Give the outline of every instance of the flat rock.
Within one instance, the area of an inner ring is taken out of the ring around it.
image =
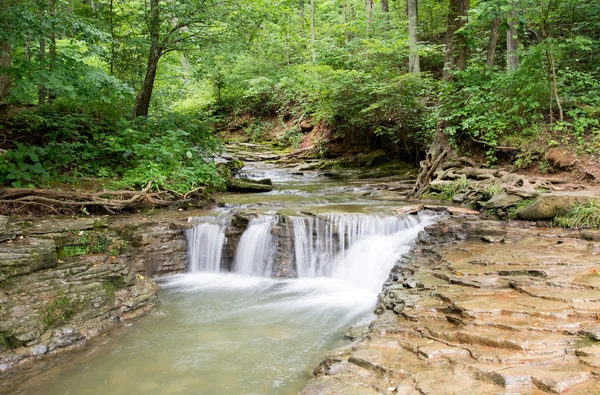
[[[490,209],[503,208],[511,206],[520,201],[524,199],[519,196],[503,192],[499,194],[492,197],[483,207],[485,209]]]

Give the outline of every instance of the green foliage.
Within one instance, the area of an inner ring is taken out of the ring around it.
[[[481,201],[487,201],[491,199],[493,197],[501,193],[502,189],[499,187],[495,185],[488,185],[485,190],[481,193],[480,198]]]
[[[59,259],[71,257],[76,256],[85,255],[89,254],[90,250],[89,246],[85,245],[76,245],[72,246],[65,246],[61,248],[57,255]]]
[[[27,147],[17,142],[16,148],[5,152],[4,155],[0,155],[0,185],[9,185],[16,188],[25,187],[32,187],[37,184],[38,185],[48,180],[50,177],[46,170],[42,165],[34,147]]]
[[[297,126],[292,128],[286,129],[280,138],[281,142],[293,148],[294,149],[298,148],[300,144],[304,139],[304,135],[301,130]]]
[[[456,194],[464,191],[468,185],[468,180],[465,178],[457,179],[450,184],[444,186],[442,190],[437,196],[439,198],[443,200],[447,200],[451,201]]]
[[[567,228],[600,228],[600,200],[594,200],[588,203],[578,204],[566,213],[558,215],[553,221],[554,225]]]

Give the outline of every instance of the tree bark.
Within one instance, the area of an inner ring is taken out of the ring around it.
[[[418,9],[417,0],[407,0],[408,27],[409,37],[409,65],[408,69],[409,73],[420,73],[420,67],[418,49],[417,24],[418,20]]]
[[[310,2],[311,20],[311,42],[312,62],[315,63],[316,61],[316,50],[315,46],[316,42],[315,23],[315,0],[311,0]]]
[[[299,20],[300,35],[303,36],[304,30],[304,0],[299,0],[298,16]]]
[[[518,49],[519,45],[519,40],[518,40],[515,17],[514,9],[508,17],[508,22],[509,28],[506,33],[507,51],[506,57],[507,65],[507,71],[509,72],[515,70],[519,67],[520,62]],[[512,5],[516,7],[515,3]]]
[[[463,71],[466,66],[467,52],[466,41],[463,36],[458,36],[454,34],[466,24],[466,17],[470,4],[469,0],[450,0],[450,9],[448,17],[448,28],[446,34],[446,46],[444,60],[443,80],[446,81],[450,79],[452,70],[456,67]]]
[[[486,58],[486,65],[488,68],[492,68],[494,63],[495,58],[495,54],[497,43],[499,36],[499,18],[495,18],[492,22],[490,30],[490,35],[488,44],[488,48]]]
[[[141,89],[136,98],[132,114],[132,118],[148,115],[150,103],[156,76],[159,61],[163,54],[162,47],[160,41],[160,7],[159,0],[151,0],[150,21],[150,37],[151,39],[149,55],[145,78]]]
[[[43,37],[39,42],[40,58],[40,62],[41,68],[45,68],[46,60],[46,41]],[[46,86],[43,82],[38,85],[38,104],[42,104],[46,102],[47,90]]]
[[[366,34],[368,38],[370,36],[371,28],[373,21],[374,0],[365,0],[366,12],[367,19],[366,24]]]
[[[389,1],[387,0],[382,0],[381,4],[382,8],[382,10],[384,13],[388,13],[389,11]]]
[[[8,72],[5,72],[0,75],[0,102],[4,102],[10,94],[10,92],[12,81]],[[11,47],[10,43],[2,43],[0,46],[0,68],[10,68],[12,63],[11,62]]]

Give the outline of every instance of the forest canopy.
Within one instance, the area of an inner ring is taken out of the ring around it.
[[[572,146],[581,152],[596,153],[600,146],[600,5],[596,0],[477,1],[455,0],[281,0],[1,0],[0,21],[0,148],[0,185],[18,187],[46,186],[53,182],[73,183],[88,177],[105,180],[115,188],[142,188],[152,179],[154,188],[167,188],[182,193],[203,184],[217,188],[225,182],[211,159],[221,146],[216,130],[245,116],[253,120],[245,126],[248,135],[259,135],[275,121],[288,126],[280,142],[295,149],[303,138],[296,123],[287,120],[309,118],[332,132],[322,137],[320,155],[326,155],[328,140],[335,139],[346,144],[385,149],[391,155],[418,162],[436,138],[458,150],[480,149],[489,166],[508,152],[518,166],[528,167],[537,153],[554,146]]]

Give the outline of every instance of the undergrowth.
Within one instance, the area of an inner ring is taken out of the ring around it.
[[[594,200],[587,203],[580,203],[564,214],[559,214],[553,221],[553,225],[568,228],[600,228],[600,200]]]

